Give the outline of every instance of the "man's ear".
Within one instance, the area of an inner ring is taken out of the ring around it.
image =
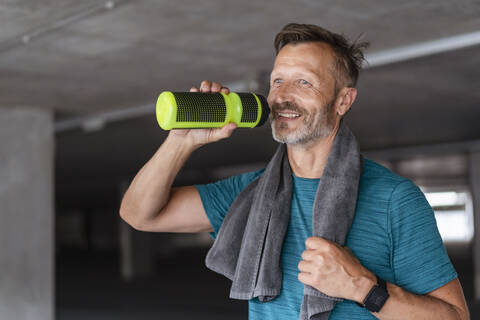
[[[336,106],[336,111],[338,115],[343,116],[346,114],[355,100],[357,93],[357,92],[356,88],[347,87],[343,87],[340,91],[337,97]]]

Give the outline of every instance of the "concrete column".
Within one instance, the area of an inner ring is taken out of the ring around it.
[[[134,229],[122,220],[120,223],[120,231],[119,235],[120,239],[120,255],[121,263],[120,261],[122,279],[129,280],[138,277],[149,276],[153,274],[154,268],[154,255],[152,239],[152,234],[145,232],[141,232]]]
[[[470,179],[472,194],[473,205],[474,221],[474,241],[473,245],[474,263],[474,274],[475,296],[475,300],[480,300],[480,152],[476,152],[471,154],[470,161]]]
[[[54,143],[52,111],[24,108],[0,108],[0,319],[47,320],[54,320],[54,210],[53,205]]]
[[[119,217],[119,228],[120,266],[122,278],[126,280],[130,280],[136,277],[149,276],[153,274],[154,270],[154,265],[153,234],[146,232],[137,231]],[[120,187],[120,200],[122,197],[128,187],[128,182],[123,182]]]

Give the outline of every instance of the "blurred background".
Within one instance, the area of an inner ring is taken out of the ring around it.
[[[157,96],[163,90],[184,91],[206,79],[216,80],[236,91],[268,92],[268,77],[274,60],[273,37],[287,22],[313,23],[355,39],[361,34],[372,44],[367,53],[368,64],[359,79],[358,98],[346,119],[359,141],[365,156],[410,179],[422,188],[435,211],[438,227],[466,294],[473,320],[480,317],[480,181],[480,0],[383,1],[315,1],[311,0],[195,1],[0,0],[0,319],[226,319],[247,319],[247,303],[228,299],[229,281],[205,268],[204,257],[212,241],[208,234],[157,234],[136,231],[119,219],[120,200],[133,177],[165,139],[167,133],[159,128],[153,113]],[[196,150],[178,176],[175,185],[203,183],[263,167],[272,155],[275,147],[268,124],[258,129],[237,129],[231,138]]]

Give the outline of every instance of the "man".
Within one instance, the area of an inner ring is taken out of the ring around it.
[[[268,302],[261,302],[256,298],[249,300],[249,319],[298,319],[302,303],[303,289],[305,284],[329,296],[343,298],[332,310],[328,319],[470,319],[461,285],[446,253],[437,230],[433,213],[420,190],[409,180],[398,176],[373,161],[365,159],[361,175],[355,215],[344,246],[320,237],[312,237],[312,209],[316,190],[325,168],[343,117],[348,112],[356,97],[356,82],[363,58],[362,49],[366,44],[349,44],[342,36],[313,25],[290,24],[285,26],[275,39],[277,54],[271,76],[268,100],[271,110],[272,133],[275,140],[285,144],[293,178],[291,216],[281,253],[282,287],[280,295]],[[229,208],[241,191],[263,174],[264,170],[244,174],[210,184],[183,187],[170,189],[175,177],[191,153],[201,146],[230,136],[235,128],[233,123],[220,129],[172,130],[160,148],[134,178],[123,199],[120,211],[122,218],[138,230],[158,232],[209,232],[216,238]],[[192,87],[191,91],[228,93],[229,89],[216,82],[203,81],[199,88]],[[386,280],[386,295],[377,290],[383,282],[376,278]],[[379,302],[376,309],[369,306]]]

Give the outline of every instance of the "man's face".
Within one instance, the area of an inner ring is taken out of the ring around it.
[[[327,137],[331,134],[336,122],[336,112],[334,107],[335,99],[335,81],[332,74],[333,62],[333,54],[331,48],[324,43],[313,42],[307,43],[289,44],[282,48],[276,58],[270,79],[270,89],[268,100],[271,110],[270,117],[273,137],[278,142],[290,144],[308,144],[319,138]]]

